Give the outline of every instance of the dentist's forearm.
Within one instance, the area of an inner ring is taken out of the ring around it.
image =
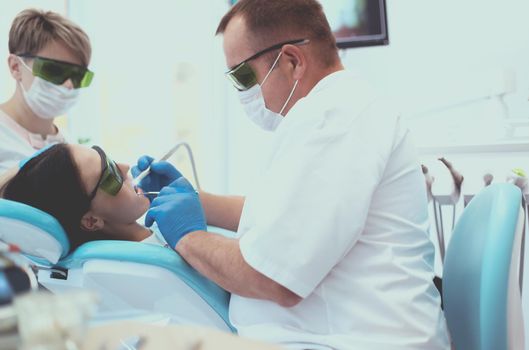
[[[244,197],[238,196],[224,196],[216,195],[201,191],[199,194],[201,203],[204,210],[208,225],[216,226],[222,228],[233,231],[237,231],[245,199]]]
[[[299,296],[252,268],[244,259],[240,250],[238,240],[224,237],[219,235],[202,231],[195,231],[183,237],[178,243],[175,249],[187,262],[203,275],[210,279],[229,292],[245,297],[269,300],[285,307],[293,307],[302,300]]]

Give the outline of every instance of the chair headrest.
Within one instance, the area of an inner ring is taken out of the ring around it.
[[[482,190],[472,199],[464,210],[456,225],[449,243],[443,269],[443,284],[444,312],[452,340],[456,348],[461,349],[479,348],[481,344],[486,344],[491,349],[519,348],[507,346],[507,317],[510,287],[519,288],[518,279],[510,277],[517,274],[520,260],[512,257],[516,251],[517,234],[522,230],[524,223],[523,219],[525,214],[522,207],[522,194],[519,188],[511,184],[498,183],[489,186]],[[513,274],[513,265],[516,269]]]
[[[37,263],[46,265],[55,264],[62,258],[66,256],[70,247],[66,233],[58,221],[52,216],[45,212],[25,204],[5,199],[0,199],[0,240],[10,244],[14,244],[20,248],[23,254],[27,256]]]

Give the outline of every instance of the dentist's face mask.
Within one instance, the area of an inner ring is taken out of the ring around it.
[[[269,131],[274,131],[283,119],[282,114],[292,97],[299,82],[296,81],[290,93],[278,114],[267,109],[261,88],[264,84],[278,63],[282,53],[281,51],[260,85],[257,80],[254,70],[248,65],[248,62],[270,51],[278,49],[287,44],[301,45],[309,42],[309,40],[301,39],[278,44],[259,52],[242,62],[226,73],[227,76],[239,91],[239,97],[247,115],[252,121],[263,129]]]
[[[23,85],[20,83],[25,101],[31,110],[39,117],[43,119],[52,119],[67,112],[77,101],[79,96],[79,89],[70,89],[66,87],[50,81],[42,77],[41,70],[43,74],[47,65],[41,66],[35,57],[34,65],[38,66],[33,68],[28,67],[21,57],[18,58],[25,68],[32,72],[34,79],[31,86],[28,90],[24,89]],[[75,88],[78,84],[72,79]],[[35,69],[39,73],[35,75]]]

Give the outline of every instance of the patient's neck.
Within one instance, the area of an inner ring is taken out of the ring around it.
[[[107,234],[118,240],[141,241],[149,237],[152,233],[149,229],[135,222],[130,224],[116,224],[118,225],[107,224],[102,231]]]

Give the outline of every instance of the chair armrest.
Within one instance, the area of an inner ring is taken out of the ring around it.
[[[77,248],[74,252],[59,262],[58,266],[68,269],[80,268],[86,262],[90,260],[106,260],[137,263],[160,267],[170,271],[191,288],[232,328],[229,322],[228,310],[230,297],[230,294],[213,282],[207,279],[185,262],[181,256],[172,249],[160,246],[138,242],[124,241],[94,241],[86,243]]]

